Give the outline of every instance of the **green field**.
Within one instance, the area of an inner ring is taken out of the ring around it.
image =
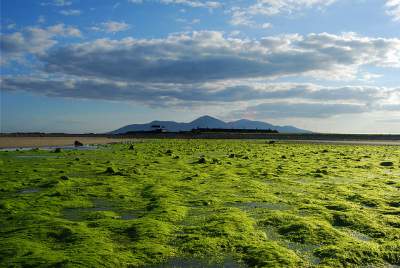
[[[315,267],[395,267],[400,264],[400,146],[355,146],[351,145],[273,144],[262,141],[152,140],[125,144],[101,146],[97,150],[52,152],[40,150],[0,152],[0,267],[124,267],[128,266],[163,267]]]

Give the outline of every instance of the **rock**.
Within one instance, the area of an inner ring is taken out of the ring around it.
[[[107,167],[106,171],[105,172],[105,173],[110,174],[115,174],[115,171],[113,167]]]
[[[74,142],[74,146],[76,147],[80,147],[83,146],[83,143],[82,143],[77,140]]]
[[[390,167],[394,165],[394,163],[389,161],[385,161],[380,163],[381,166]]]
[[[205,164],[207,161],[204,157],[203,157],[199,158],[199,159],[197,163],[201,164]]]
[[[61,176],[60,179],[63,180],[69,180],[69,177],[67,176]]]
[[[220,162],[218,159],[214,158],[212,160],[212,164],[219,164]]]

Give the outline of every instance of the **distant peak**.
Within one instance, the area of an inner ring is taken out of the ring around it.
[[[203,115],[205,116],[202,116],[192,121],[192,122],[203,121],[222,121],[218,119],[208,115]]]
[[[210,119],[219,120],[213,117],[208,115],[203,115],[205,116],[202,116],[196,119],[196,120],[201,119]]]

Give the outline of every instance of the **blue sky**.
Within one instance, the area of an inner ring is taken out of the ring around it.
[[[132,123],[141,123],[157,119],[162,120],[190,121],[201,115],[208,114],[226,120],[245,118],[264,121],[281,125],[289,124],[314,131],[342,133],[400,133],[400,0],[297,0],[241,0],[219,1],[183,0],[1,0],[1,132],[31,131],[60,132],[104,132]]]

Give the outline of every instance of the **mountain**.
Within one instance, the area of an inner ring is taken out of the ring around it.
[[[140,131],[149,131],[153,130],[157,128],[162,128],[169,132],[189,131],[193,129],[200,128],[228,129],[270,129],[277,130],[282,133],[310,133],[310,131],[305,130],[297,128],[293,126],[276,126],[265,122],[259,121],[255,121],[244,119],[239,120],[230,122],[226,122],[207,115],[198,118],[188,123],[182,123],[171,121],[153,121],[149,123],[143,124],[136,124],[128,125],[113,131],[109,134],[122,134],[127,132]]]

